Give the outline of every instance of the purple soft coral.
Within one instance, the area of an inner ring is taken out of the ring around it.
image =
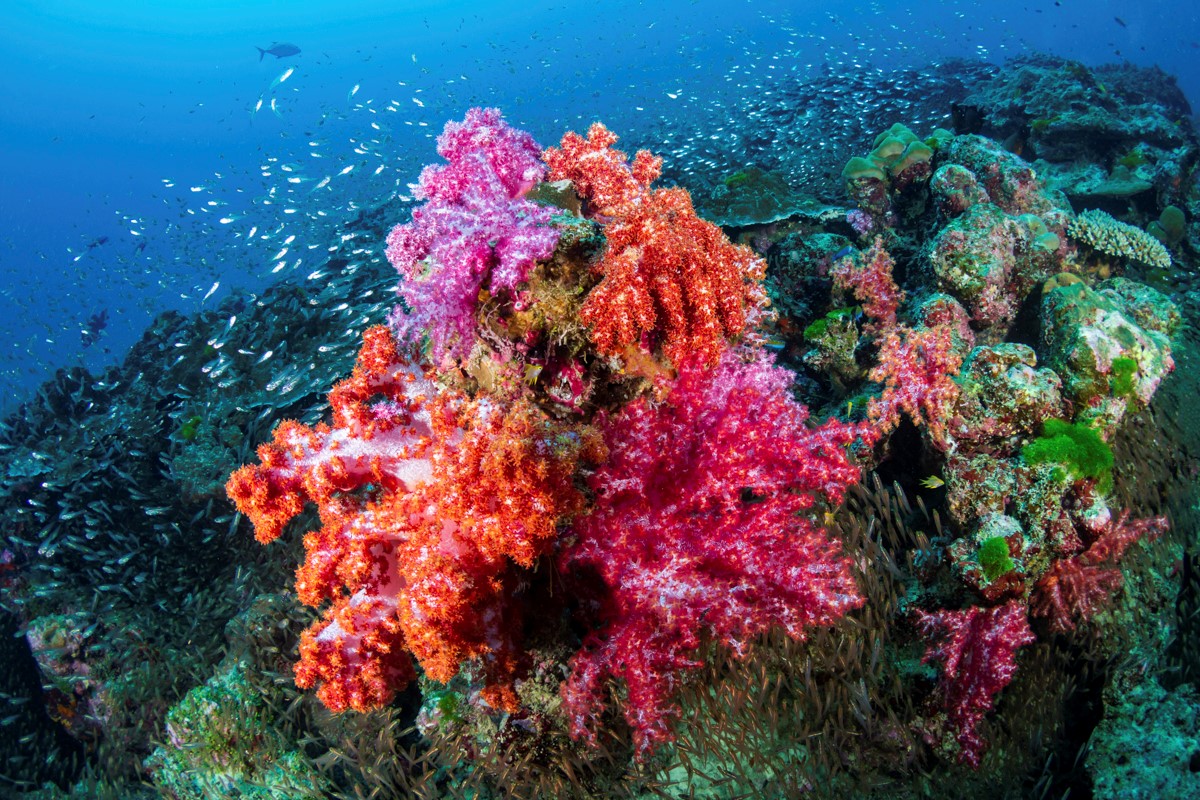
[[[438,153],[448,160],[446,164],[425,167],[415,194],[427,202],[413,212],[412,223],[396,226],[387,237],[387,257],[404,278],[398,291],[409,309],[398,307],[389,319],[400,340],[412,342],[428,334],[434,363],[466,356],[475,333],[474,314],[481,288],[495,294],[515,291],[537,262],[552,255],[560,234],[549,224],[553,211],[526,200],[523,195],[545,177],[546,166],[539,160],[540,148],[529,134],[508,126],[497,109],[472,108],[461,123],[448,123],[438,141]]]

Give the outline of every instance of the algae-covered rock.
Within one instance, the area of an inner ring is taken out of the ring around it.
[[[259,798],[287,797],[302,800],[326,797],[327,781],[314,764],[273,726],[274,714],[260,687],[249,678],[244,665],[234,662],[203,685],[192,690],[169,713],[167,719],[167,739],[145,762],[156,784],[167,796],[181,800],[215,800],[228,797]]]
[[[1169,692],[1152,679],[1132,687],[1114,702],[1106,704],[1105,715],[1093,734],[1085,764],[1093,779],[1094,796],[1099,800],[1156,800],[1160,798],[1200,798],[1200,698],[1192,686],[1184,684]]]
[[[959,394],[952,413],[954,422],[948,431],[959,452],[976,452],[982,450],[1004,456],[1016,454],[1024,439],[1035,434],[1045,420],[1062,413],[1061,379],[1053,370],[1037,367],[1037,358],[1033,348],[1016,342],[975,347],[964,363],[958,378]]]
[[[930,189],[939,210],[947,216],[958,216],[976,204],[991,202],[988,194],[980,185],[973,172],[960,164],[945,164],[937,169],[931,179]]]
[[[1095,420],[1107,428],[1117,424],[1127,411],[1146,406],[1164,377],[1174,368],[1169,335],[1177,324],[1178,312],[1169,299],[1150,288],[1122,279],[1111,279],[1092,289],[1077,281],[1051,286],[1042,299],[1042,354],[1044,361],[1062,377],[1064,395],[1074,403],[1076,419]]]
[[[766,286],[773,307],[800,329],[812,322],[823,310],[828,302],[832,286],[830,271],[836,253],[844,251],[850,244],[850,240],[838,234],[822,233],[807,234],[793,233],[782,237],[769,252]]]
[[[938,153],[943,162],[960,164],[971,171],[986,191],[993,202],[1007,213],[1015,215],[1027,213],[1042,214],[1067,205],[1065,200],[1046,190],[1031,166],[1015,154],[1007,151],[995,141],[976,135],[960,135],[949,142]]]
[[[1012,321],[1017,309],[1017,301],[1012,285],[1025,238],[1019,225],[996,205],[985,203],[971,206],[965,213],[951,221],[934,240],[929,261],[938,283],[938,289],[955,297],[968,310],[977,329],[1004,328]]]

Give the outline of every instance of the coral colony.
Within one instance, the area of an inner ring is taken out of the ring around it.
[[[715,646],[744,657],[769,630],[800,641],[865,604],[850,558],[827,528],[851,486],[888,458],[896,431],[907,425],[948,488],[948,516],[960,535],[946,543],[940,589],[912,593],[908,625],[935,680],[918,726],[925,741],[952,759],[977,768],[989,747],[985,722],[1034,640],[1083,625],[1104,609],[1123,582],[1117,565],[1130,547],[1163,531],[1163,519],[1134,520],[1110,504],[1113,436],[1123,417],[1146,406],[1173,365],[1169,340],[1180,318],[1165,296],[1115,273],[1114,263],[1170,263],[1160,241],[1098,212],[1077,216],[1019,159],[983,137],[936,131],[924,140],[900,124],[878,136],[869,155],[851,159],[842,175],[854,203],[845,231],[858,236],[831,263],[834,305],[805,331],[806,364],[838,367],[845,406],[816,421],[793,394],[794,373],[776,365],[771,337],[779,320],[767,296],[764,259],[697,215],[687,190],[655,187],[663,161],[645,150],[629,159],[599,122],[545,151],[490,109],[474,109],[437,139],[443,162],[422,171],[412,221],[391,230],[386,254],[403,278],[389,323],[366,330],[353,374],[330,391],[331,421],[311,426],[285,421],[226,487],[265,545],[312,503],[320,515],[294,583],[300,600],[325,611],[302,637],[295,679],[334,711],[379,709],[417,678],[468,681],[487,709],[514,714],[529,712],[531,677],[547,652],[561,652],[558,713],[574,738],[589,744],[621,715],[642,760],[673,739],[682,715],[678,695]],[[897,230],[929,207],[938,215],[925,273],[895,277]],[[1035,347],[1006,340],[1019,311],[1039,291],[1041,340]]]
[[[286,422],[260,451],[261,464],[234,473],[228,491],[267,543],[310,501],[318,505],[323,527],[306,538],[307,560],[297,574],[297,592],[307,604],[334,603],[303,639],[296,678],[333,709],[378,707],[414,677],[413,657],[436,680],[449,681],[467,659],[482,663],[483,698],[497,709],[519,709],[515,685],[526,662],[519,633],[528,610],[515,585],[547,557],[576,598],[588,631],[562,692],[575,734],[586,735],[603,709],[605,679],[624,678],[630,696],[626,714],[644,749],[670,737],[671,689],[696,660],[702,634],[738,649],[773,625],[801,638],[808,626],[829,623],[861,602],[837,544],[802,514],[820,503],[837,503],[859,474],[846,449],[875,437],[868,425],[831,421],[814,428],[787,390],[791,380],[749,336],[749,321],[766,314],[762,260],[696,216],[683,189],[651,189],[659,161],[643,151],[630,163],[602,125],[546,154],[551,178],[571,180],[605,235],[604,255],[591,269],[549,259],[560,236],[549,210],[522,197],[547,174],[532,140],[489,110],[475,109],[438,139],[447,166],[426,168],[419,189],[427,203],[389,236],[389,257],[408,279],[401,295],[428,331],[424,368],[409,313],[367,332],[354,375],[332,391],[333,422],[312,429]],[[564,238],[594,235],[583,220],[563,220]]]

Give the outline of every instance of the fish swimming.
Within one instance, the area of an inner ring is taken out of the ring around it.
[[[274,55],[277,59],[298,54],[302,51],[298,46],[288,43],[273,43],[269,49],[257,48],[260,53],[260,60],[261,62],[266,54]]]

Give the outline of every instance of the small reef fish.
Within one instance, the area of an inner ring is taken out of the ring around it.
[[[299,54],[301,51],[299,47],[293,44],[287,43],[274,43],[272,46],[266,49],[255,47],[260,53],[260,63],[267,53],[274,56],[278,59]]]
[[[928,489],[936,489],[944,486],[944,480],[937,476],[929,476],[921,481],[920,485]]]
[[[271,83],[270,88],[273,89],[287,80],[295,71],[295,67],[290,67],[280,75]]]

